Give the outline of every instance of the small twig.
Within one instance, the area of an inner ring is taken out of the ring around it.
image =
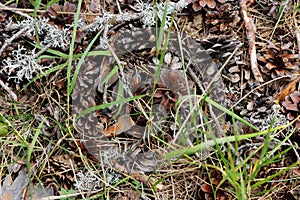
[[[20,11],[22,11],[25,9],[11,8],[10,7],[3,5],[5,4],[0,3],[0,10],[7,10],[15,13],[19,15],[27,18],[32,20],[34,19],[30,16]]]
[[[40,55],[46,51],[47,51],[48,47],[49,49],[50,47],[52,44],[53,43],[49,43],[45,46],[38,52],[34,55],[34,58],[38,58]]]
[[[296,12],[297,14],[296,10],[293,17],[294,18],[295,32],[297,44],[298,50],[299,57],[300,55],[300,32],[298,24],[296,18],[295,20],[296,16]]]
[[[1,79],[0,82],[0,86],[10,95],[13,100],[17,101],[17,96],[8,86],[7,87]]]
[[[121,14],[122,12],[119,1],[116,1],[119,13]]]
[[[298,53],[300,56],[300,32],[299,28],[297,28],[296,33],[296,37],[298,49]]]
[[[252,19],[248,17],[247,10],[247,4],[246,6],[247,0],[241,0],[240,3],[241,13],[243,17],[245,23],[245,27],[247,32],[247,36],[249,45],[249,49],[251,68],[254,76],[257,81],[262,82],[264,81],[261,74],[259,69],[258,66],[256,53],[255,40],[255,35],[256,29]]]
[[[298,161],[300,161],[300,157],[298,152],[296,148],[295,149],[295,144],[294,146],[290,139],[288,139],[288,142],[293,149],[294,152],[296,156]]]
[[[104,84],[103,91],[103,103],[106,103],[104,104],[108,103],[107,98],[107,91],[108,87],[107,84]]]
[[[11,11],[15,13],[25,17],[29,17],[29,18],[31,17],[27,15],[23,13],[25,12],[32,13],[34,12],[34,9],[15,8],[8,7],[0,3],[0,10],[9,11]],[[99,16],[102,14],[96,13],[81,13],[78,15],[83,16],[87,15],[90,16]],[[59,14],[70,15],[74,15],[77,13],[73,12],[59,11],[56,12]],[[37,10],[37,13],[45,13],[48,11],[46,10]],[[23,14],[20,14],[21,13]]]
[[[224,131],[221,126],[220,122],[218,121],[220,121],[217,117],[214,112],[211,104],[208,104],[208,106],[210,113],[211,116],[213,121],[214,121],[215,124],[213,125],[215,125],[218,132],[217,134],[216,132],[216,136],[218,137],[223,136],[223,137],[225,136]]]
[[[117,56],[115,52],[112,47],[108,44],[107,43],[108,47],[108,48],[114,59],[116,60],[120,74],[121,80],[126,91],[131,97],[133,96],[132,92],[130,90],[125,78],[125,75],[123,70],[122,63]]]
[[[127,13],[123,13],[120,15],[114,15],[110,18],[112,19],[107,20],[106,24],[113,24],[111,25],[117,24],[123,22],[127,22],[139,19],[143,16],[139,13],[130,14],[130,15]],[[85,31],[92,28],[97,24],[99,23],[99,22],[95,20],[95,21],[87,25],[80,28],[79,31]]]
[[[132,97],[134,96],[129,87],[125,78],[125,74],[124,73],[121,61],[120,61],[112,47],[108,44],[108,48],[114,59],[116,60],[119,71],[120,77],[124,87],[125,91]],[[138,106],[138,107],[142,112],[145,118],[148,120],[150,119],[148,115],[146,113],[141,105],[135,100],[132,101]]]
[[[189,66],[188,68],[188,72],[191,76],[193,80],[194,80],[197,85],[204,95],[205,90],[199,78],[193,71]]]
[[[3,45],[0,50],[0,57],[2,53],[8,45],[10,45],[15,39],[19,38],[24,31],[26,31],[27,28],[23,28],[20,30],[9,39],[7,40],[6,41]]]

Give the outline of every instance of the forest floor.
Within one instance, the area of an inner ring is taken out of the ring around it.
[[[157,1],[123,0],[37,1],[12,0],[0,2],[0,170],[0,200],[37,199],[196,199],[300,199],[300,22],[300,0],[181,0]]]

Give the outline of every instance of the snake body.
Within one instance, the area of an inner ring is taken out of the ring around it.
[[[127,162],[127,171],[131,170],[136,171],[153,171],[157,165],[158,155],[161,153],[155,153],[151,150],[146,151],[137,147],[133,150],[120,150],[120,145],[113,144],[107,136],[117,132],[118,134],[126,131],[131,128],[134,124],[133,120],[129,117],[124,117],[116,123],[107,127],[100,121],[109,116],[104,116],[101,111],[94,111],[79,119],[76,123],[80,135],[90,153],[99,158],[108,151],[117,154],[112,156],[106,162],[110,163],[115,163],[114,166],[124,166]],[[183,77],[183,69],[172,69],[162,68],[158,84],[164,85],[163,87],[177,95],[177,100],[180,96],[192,93],[192,89],[197,82],[201,88],[206,87],[213,80],[211,87],[219,88],[219,90],[215,90],[211,93],[222,91],[223,87],[219,77],[215,78],[218,66],[209,56],[206,50],[202,48],[199,42],[187,37],[183,39],[176,32],[171,32],[169,41],[165,32],[163,44],[168,40],[168,51],[174,54],[184,58],[186,66],[190,69],[188,71],[193,73],[194,80],[187,90],[184,83],[180,89],[177,84],[172,83],[173,77]],[[85,62],[82,66],[72,95],[73,103],[73,110],[75,114],[79,114],[86,109],[95,106],[99,103],[96,94],[105,92],[105,88],[109,87],[118,80],[119,73],[110,74],[114,67],[114,59],[111,57],[97,56],[87,57]],[[111,38],[110,43],[119,58],[134,52],[139,52],[141,55],[150,57],[155,55],[156,41],[156,30],[153,28],[137,28],[131,27],[130,29],[126,28],[118,30]],[[142,74],[142,72],[135,70],[128,70],[125,78],[130,89],[133,90],[133,75],[129,73],[133,71]],[[139,84],[151,84],[154,80],[151,78],[144,77],[145,80],[140,81]],[[106,85],[103,82],[109,74],[111,79],[106,80]],[[223,98],[218,94],[210,94]],[[131,152],[124,156],[125,151]],[[155,73],[155,65],[153,68]],[[127,123],[128,127],[124,127]],[[106,157],[101,160],[108,158]],[[139,86],[134,87],[139,88]]]

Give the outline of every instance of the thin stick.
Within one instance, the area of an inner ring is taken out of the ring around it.
[[[1,2],[0,5],[0,10],[9,11],[11,11],[15,13],[25,17],[29,17],[29,18],[31,17],[25,14],[24,13],[24,12],[33,13],[34,11],[34,9],[15,8],[8,7],[4,5]],[[57,11],[57,12],[59,14],[74,15],[77,13],[73,12],[59,11]],[[101,14],[97,13],[80,13],[80,15],[98,16],[102,15]],[[38,13],[45,13],[48,11],[46,10],[37,10]],[[20,14],[21,13],[23,14]]]
[[[121,80],[126,91],[131,97],[133,96],[132,92],[130,90],[125,78],[125,75],[123,70],[122,63],[117,56],[115,52],[112,47],[108,44],[108,48],[114,59],[116,60],[120,74]]]
[[[298,49],[298,53],[300,56],[300,32],[298,28],[297,27],[296,33],[296,37]]]
[[[298,50],[299,57],[300,55],[300,32],[298,24],[296,18],[296,12],[297,14],[296,10],[293,17],[294,21],[295,29],[295,31],[296,38]]]
[[[123,13],[120,15],[112,15],[112,17],[111,18],[107,20],[106,24],[117,24],[123,22],[127,22],[139,19],[143,16],[139,13],[131,14],[130,15],[127,13]],[[96,24],[100,23],[99,22],[95,20],[95,21],[80,28],[79,31],[84,31],[93,28]]]
[[[5,4],[0,3],[0,10],[8,10],[13,12],[19,15],[27,18],[32,20],[34,19],[30,16],[20,11],[22,11],[26,9],[11,8],[7,6],[3,5]],[[32,10],[33,12],[33,9]]]
[[[129,87],[125,78],[125,74],[124,73],[121,61],[120,61],[112,47],[108,44],[108,48],[114,59],[116,60],[119,71],[120,77],[124,87],[125,91],[132,97],[134,96]],[[146,119],[148,120],[150,119],[148,115],[146,113],[141,105],[135,100],[133,100],[135,104],[136,104],[143,114]]]
[[[255,40],[255,35],[256,29],[252,19],[248,17],[247,10],[247,4],[246,6],[247,0],[242,0],[240,1],[241,13],[242,15],[245,23],[245,27],[247,32],[247,36],[249,45],[249,50],[251,67],[253,74],[255,78],[258,82],[262,82],[264,81],[261,74],[259,69],[258,66],[256,53]]]
[[[0,81],[0,85],[10,96],[13,100],[17,101],[17,96],[8,86],[7,87],[1,79]]]
[[[34,55],[34,58],[38,58],[40,55],[46,51],[47,51],[48,47],[49,49],[52,44],[53,43],[51,43],[50,43],[45,46],[38,52]]]
[[[289,2],[289,0],[286,0],[284,3],[282,0],[281,6],[283,6],[282,10],[279,17],[278,18],[278,19],[276,23],[272,32],[269,40],[271,41],[278,26],[282,18],[286,8],[286,6]]]
[[[8,45],[10,45],[15,39],[19,38],[24,31],[26,31],[27,28],[23,28],[20,30],[9,39],[7,40],[6,41],[3,45],[0,50],[0,57],[2,53]]]

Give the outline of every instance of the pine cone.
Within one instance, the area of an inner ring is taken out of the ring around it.
[[[138,200],[142,199],[141,196],[138,192],[131,190],[126,191],[121,193],[118,193],[114,198],[113,200]]]
[[[77,79],[72,95],[72,102],[73,106],[72,111],[77,116],[83,111],[87,109],[97,105],[102,102],[96,102],[97,98],[96,97],[97,84],[96,83],[99,77],[101,67],[97,67],[101,62],[103,58],[95,56],[96,57],[90,57],[86,61],[82,66]],[[76,128],[79,132],[79,136],[83,139],[87,149],[92,155],[97,157],[99,152],[99,148],[95,144],[93,138],[96,136],[102,139],[101,132],[103,124],[99,123],[98,121],[100,117],[101,113],[93,111],[80,118],[76,122]]]
[[[216,10],[214,10],[206,9],[207,13],[206,14],[207,20],[206,18],[205,22],[209,27],[209,32],[212,33],[226,32],[232,30],[232,28],[235,28],[240,21],[241,18],[239,16],[239,10],[235,7],[233,3],[227,3],[220,6],[216,7]]]
[[[285,99],[282,104],[282,111],[287,114],[287,117],[289,121],[293,121],[294,119],[300,115],[300,92],[296,91],[294,93],[290,94],[291,95],[285,97]],[[300,130],[300,119],[298,119],[295,123],[296,128],[299,130]]]
[[[258,62],[261,68],[262,72],[266,74],[267,75],[271,75],[272,78],[274,78],[282,76],[289,76],[291,75],[299,69],[299,65],[300,59],[299,55],[294,53],[294,51],[290,49],[292,43],[287,43],[287,44],[280,47],[276,47],[272,42],[265,51],[264,50],[262,55],[258,54]]]
[[[50,158],[48,163],[50,163],[48,167],[44,168],[42,179],[45,187],[48,188],[50,187],[54,189],[54,191],[61,191],[61,187],[67,190],[69,190],[73,188],[74,180],[74,172],[72,168],[74,168],[75,166],[75,171],[77,170],[76,165],[73,159],[70,159],[68,155],[63,154],[61,155],[56,155]]]
[[[218,1],[212,0],[194,0],[193,3],[192,8],[193,6],[194,11],[198,11],[207,6],[207,7],[212,9],[216,7],[217,2],[221,3],[225,3],[227,1],[225,0],[216,0]]]

